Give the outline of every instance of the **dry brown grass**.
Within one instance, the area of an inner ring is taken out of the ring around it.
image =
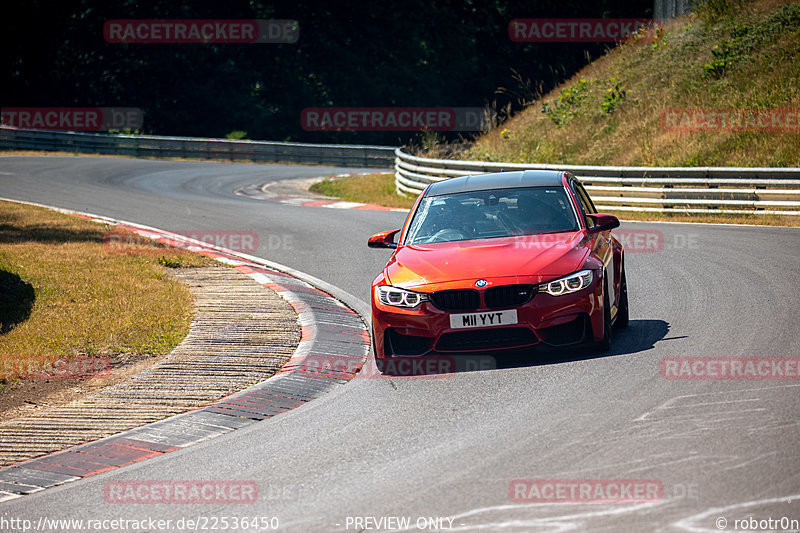
[[[159,264],[160,257],[176,260],[187,266],[210,264],[206,258],[181,250],[139,246],[121,253],[104,243],[104,236],[111,227],[42,208],[9,202],[0,202],[0,272],[8,290],[3,294],[0,316],[0,385],[20,377],[24,372],[20,362],[37,369],[82,355],[167,354],[187,333],[193,312],[193,301],[190,290],[167,276],[167,269]]]
[[[396,195],[394,174],[368,174],[338,178],[326,178],[309,187],[311,191],[349,201],[372,204],[389,207],[410,209],[415,199]]]

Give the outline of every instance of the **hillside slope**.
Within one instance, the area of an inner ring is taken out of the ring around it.
[[[578,164],[680,166],[800,166],[800,2],[709,0],[697,12],[668,22],[662,29],[612,49],[548,95],[529,104],[525,110],[478,139],[460,158],[495,161]]]

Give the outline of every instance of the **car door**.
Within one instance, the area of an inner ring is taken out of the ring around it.
[[[605,281],[605,290],[608,295],[609,303],[611,307],[613,317],[613,310],[617,307],[618,301],[618,266],[614,260],[614,251],[613,240],[611,234],[611,229],[592,235],[592,248],[593,252],[604,263]],[[591,228],[594,224],[593,219],[585,215],[597,214],[597,211],[591,199],[581,184],[577,180],[571,179],[570,184],[583,212],[583,215],[586,222],[587,229]]]

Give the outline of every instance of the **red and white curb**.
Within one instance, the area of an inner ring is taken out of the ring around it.
[[[408,212],[408,209],[398,208],[394,208],[370,204],[337,200],[309,198],[295,195],[284,195],[273,193],[269,190],[271,186],[281,182],[273,181],[262,185],[254,184],[238,188],[233,191],[237,195],[254,199],[272,201],[288,205],[308,207],[319,207],[335,209],[351,209],[375,211]],[[336,178],[363,175],[366,173],[353,173],[349,174],[340,174],[327,177]],[[379,172],[371,174],[393,174],[389,172]]]
[[[154,240],[164,245],[182,248],[202,254],[229,265],[282,296],[296,311],[301,329],[301,339],[292,357],[275,376],[239,392],[232,394],[201,408],[99,440],[0,469],[0,501],[16,498],[54,486],[111,470],[192,445],[296,408],[348,382],[363,368],[369,354],[370,340],[365,323],[359,315],[334,297],[291,274],[279,270],[263,260],[162,230],[94,215],[22,202],[43,207],[114,226]]]

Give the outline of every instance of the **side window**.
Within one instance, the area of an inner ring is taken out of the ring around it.
[[[587,214],[596,214],[597,211],[590,197],[581,184],[576,182],[575,184],[579,195],[580,195],[581,201],[584,205]]]
[[[578,182],[571,180],[570,184],[578,200],[584,215],[596,213],[596,209],[584,189]],[[587,227],[592,227],[594,224],[591,218],[585,217],[584,216]]]

